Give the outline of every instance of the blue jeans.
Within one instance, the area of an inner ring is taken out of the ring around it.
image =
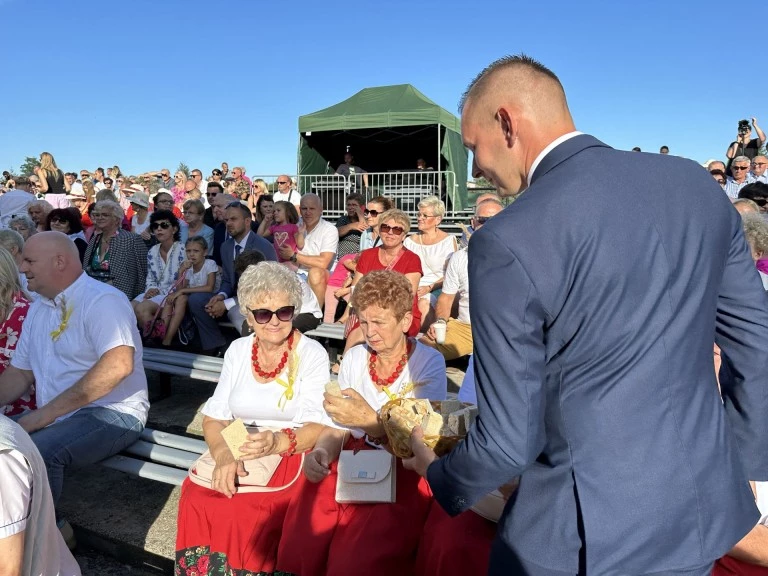
[[[138,440],[144,427],[140,421],[133,416],[103,407],[89,407],[80,410],[70,417],[31,434],[31,438],[40,452],[45,463],[54,504],[55,506],[62,492],[64,469],[69,466],[77,467],[98,462],[121,451]]]

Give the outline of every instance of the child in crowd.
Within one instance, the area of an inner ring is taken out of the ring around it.
[[[214,293],[218,290],[220,283],[220,277],[218,267],[214,261],[206,258],[208,247],[207,241],[201,236],[195,236],[188,239],[185,245],[186,259],[180,266],[179,275],[186,273],[182,287],[167,296],[161,316],[167,328],[165,337],[161,343],[165,346],[171,345],[174,336],[178,331],[186,312],[188,299],[187,295],[193,293]]]
[[[336,318],[337,308],[340,299],[344,299],[348,303],[351,284],[359,253],[353,253],[342,256],[338,261],[328,280],[325,297],[324,317],[323,321],[326,323],[333,323]],[[348,308],[346,308],[339,322],[344,323],[348,315]]]
[[[294,205],[286,201],[279,201],[274,203],[273,214],[265,216],[258,229],[258,234],[263,237],[272,236],[274,248],[278,255],[279,261],[294,271],[298,269],[295,263],[283,259],[279,256],[281,247],[288,246],[295,252],[304,248],[305,226],[299,224],[299,215]]]

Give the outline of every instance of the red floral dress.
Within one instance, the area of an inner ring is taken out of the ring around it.
[[[0,325],[0,374],[9,365],[21,334],[22,325],[27,314],[30,303],[21,292],[13,296],[13,305],[4,321]],[[23,395],[16,401],[8,405],[0,406],[0,413],[9,416],[17,415],[36,408],[34,384],[29,392]]]

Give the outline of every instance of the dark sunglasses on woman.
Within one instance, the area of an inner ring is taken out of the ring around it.
[[[376,210],[373,210],[365,209],[363,213],[364,213],[364,216],[371,216],[376,217],[381,213]]]
[[[282,322],[287,322],[293,319],[295,310],[295,306],[285,306],[275,310],[263,309],[265,308],[251,310],[256,323],[261,324],[266,324],[271,321],[273,316],[277,316],[278,320]]]
[[[399,226],[390,226],[386,224],[380,224],[380,232],[385,233],[389,233],[400,236],[404,232],[404,228]]]
[[[169,229],[172,225],[168,222],[166,221],[162,221],[160,222],[156,222],[151,224],[150,228],[152,229],[150,230],[156,230],[159,228],[165,229]]]

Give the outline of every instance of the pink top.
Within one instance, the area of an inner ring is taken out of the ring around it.
[[[358,256],[357,252],[343,256],[338,260],[334,269],[329,278],[327,285],[333,287],[341,288],[350,273],[344,265],[345,262],[352,260]]]
[[[283,223],[285,224],[274,224],[269,227],[269,233],[273,238],[274,247],[280,262],[284,262],[287,261],[279,257],[280,249],[285,246],[290,246],[295,253],[298,250],[295,239],[295,235],[298,231],[298,224]]]

